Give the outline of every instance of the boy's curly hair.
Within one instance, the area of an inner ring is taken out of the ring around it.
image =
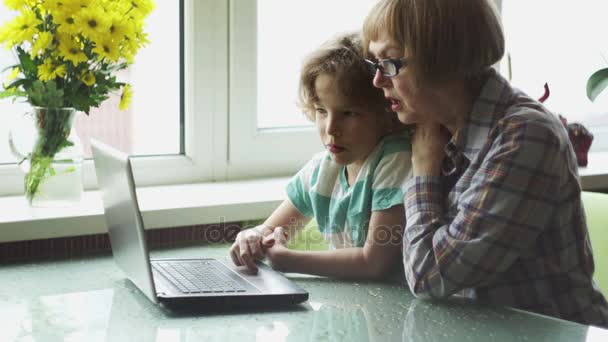
[[[326,74],[335,77],[340,92],[350,100],[356,106],[380,113],[384,112],[387,106],[382,90],[374,87],[372,83],[373,77],[369,70],[369,68],[364,60],[362,42],[360,33],[350,33],[341,34],[327,41],[305,58],[301,69],[298,98],[298,105],[312,122],[315,118],[315,110],[314,106],[319,100],[315,85],[317,77],[322,74]]]

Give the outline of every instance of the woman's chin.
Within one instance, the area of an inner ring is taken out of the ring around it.
[[[414,113],[408,112],[398,112],[398,118],[400,122],[406,125],[409,125],[416,124],[419,120],[416,119],[416,115]]]

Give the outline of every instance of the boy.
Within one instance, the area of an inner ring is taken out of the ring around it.
[[[245,266],[253,272],[258,271],[254,261],[268,258],[274,268],[281,271],[349,278],[376,278],[384,276],[399,258],[401,233],[405,224],[403,212],[403,187],[411,172],[411,150],[407,134],[396,132],[399,125],[394,114],[386,110],[387,102],[382,92],[372,86],[369,70],[363,58],[361,42],[358,34],[346,34],[327,42],[305,60],[300,77],[300,104],[306,114],[315,124],[326,151],[316,155],[293,178],[286,189],[288,197],[262,225],[240,233],[229,252],[235,264]],[[293,251],[286,247],[287,238],[314,217],[330,247],[330,251]]]

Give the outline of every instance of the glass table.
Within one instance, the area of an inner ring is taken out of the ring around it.
[[[310,293],[309,302],[285,309],[194,313],[175,312],[153,304],[131,284],[114,264],[110,255],[83,259],[0,266],[0,341],[7,341],[233,341],[552,341],[608,341],[608,331],[513,309],[484,306],[457,300],[443,301],[427,301],[414,298],[406,285],[388,282],[354,282],[295,274],[287,275]],[[152,252],[152,256],[159,258],[182,257],[227,257],[227,245],[188,247]]]

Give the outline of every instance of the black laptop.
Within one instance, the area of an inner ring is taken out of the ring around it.
[[[130,160],[128,155],[99,141],[92,140],[91,144],[99,187],[102,197],[114,260],[136,287],[153,302],[173,307],[191,307],[201,309],[209,308],[215,310],[223,307],[284,305],[301,303],[308,299],[308,293],[278,272],[263,263],[258,262],[259,272],[255,275],[250,274],[226,259],[166,259],[150,260],[144,232],[143,220],[139,209]]]

